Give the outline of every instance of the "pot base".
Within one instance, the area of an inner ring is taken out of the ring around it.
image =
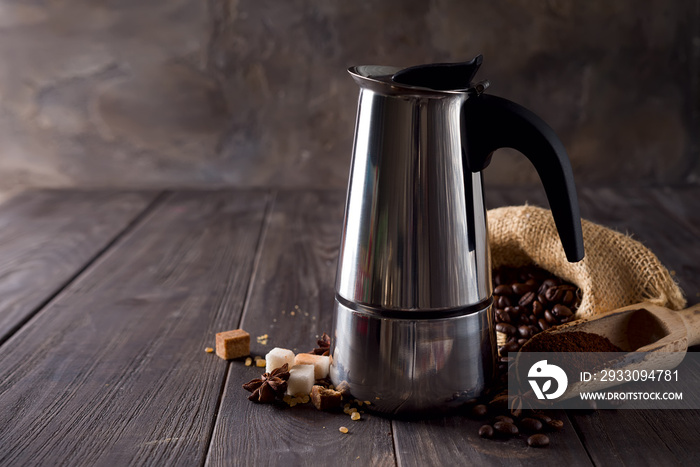
[[[467,400],[479,396],[493,380],[497,355],[491,306],[465,315],[442,318],[408,319],[387,317],[388,313],[377,314],[369,310],[348,308],[336,298],[331,353],[333,357],[330,373],[332,381],[337,386],[344,381],[355,399],[372,402],[370,408],[383,413],[400,414],[428,412],[433,413],[445,412],[461,405]]]

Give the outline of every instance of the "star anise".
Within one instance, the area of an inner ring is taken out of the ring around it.
[[[253,380],[243,385],[243,388],[253,393],[247,398],[253,402],[267,403],[273,402],[278,397],[282,397],[287,387],[287,381],[290,375],[288,365],[286,362],[283,366],[274,370],[270,373],[265,373],[259,378]]]
[[[331,338],[324,332],[322,336],[317,342],[318,348],[313,349],[310,353],[317,355],[329,356],[330,352],[330,344]]]

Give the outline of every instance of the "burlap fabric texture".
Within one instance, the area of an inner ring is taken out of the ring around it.
[[[676,310],[684,308],[686,303],[682,293],[669,272],[652,252],[639,242],[624,234],[582,219],[585,257],[580,263],[569,263],[566,258],[550,211],[528,205],[493,209],[488,211],[488,223],[493,267],[536,265],[578,286],[582,291],[582,301],[576,314],[577,318],[587,317],[644,301]]]

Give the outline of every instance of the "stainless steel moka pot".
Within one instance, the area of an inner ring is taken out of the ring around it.
[[[466,63],[425,65],[403,69],[380,66],[355,66],[348,70],[360,89],[352,162],[337,273],[331,375],[335,385],[345,382],[354,398],[371,401],[374,409],[387,413],[438,412],[451,409],[482,393],[494,375],[496,356],[489,244],[481,174],[495,149],[507,146],[521,151],[536,167],[544,186],[568,260],[577,261],[583,257],[581,225],[571,166],[563,146],[551,128],[533,113],[510,101],[483,93],[487,83],[471,83],[483,59],[479,56]]]

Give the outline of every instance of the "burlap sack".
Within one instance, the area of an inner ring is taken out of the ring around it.
[[[578,286],[583,291],[582,300],[576,318],[586,317],[644,301],[677,310],[684,308],[686,303],[681,290],[674,281],[669,272],[649,249],[628,236],[582,219],[585,257],[580,263],[569,263],[566,259],[550,210],[531,206],[517,206],[488,210],[488,221],[493,269],[503,266],[517,267],[534,264]]]

